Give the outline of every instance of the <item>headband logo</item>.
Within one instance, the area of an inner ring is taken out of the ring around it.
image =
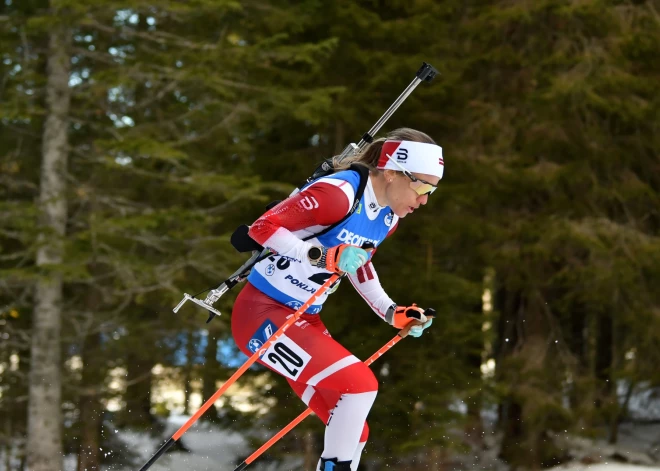
[[[397,157],[397,160],[402,161],[406,161],[408,157],[408,150],[404,148],[399,148],[396,153]]]

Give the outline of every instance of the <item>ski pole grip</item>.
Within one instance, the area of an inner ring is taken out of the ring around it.
[[[417,320],[413,320],[407,324],[404,328],[400,330],[398,334],[401,338],[405,338],[409,333],[412,327],[425,324],[422,322]],[[436,312],[433,308],[429,308],[424,311],[424,315],[429,319],[431,319],[435,317]]]

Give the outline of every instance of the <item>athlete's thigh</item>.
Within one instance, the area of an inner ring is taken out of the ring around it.
[[[324,389],[339,391],[341,393],[357,393],[377,390],[377,383],[375,377],[369,368],[329,335],[320,319],[306,315],[290,326],[270,347],[260,358],[259,362],[291,380]],[[232,316],[232,329],[237,346],[248,356],[255,352],[294,314],[294,310],[269,298],[248,284],[239,295],[234,305]]]
[[[377,381],[372,371],[362,362],[323,330],[315,328],[304,320],[300,320],[284,333],[262,357],[260,361],[292,381],[312,387],[324,397],[324,401],[332,408],[341,394],[354,394],[378,390]],[[312,389],[306,389],[307,396],[313,393]]]

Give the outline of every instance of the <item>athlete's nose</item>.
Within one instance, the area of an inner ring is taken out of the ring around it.
[[[417,200],[421,206],[427,204],[429,195],[427,194],[426,194],[418,197]]]

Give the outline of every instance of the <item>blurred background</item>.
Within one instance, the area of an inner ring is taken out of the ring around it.
[[[231,306],[240,286],[217,303],[224,315],[205,325],[207,312],[189,303],[176,315],[171,312],[182,296],[216,286],[248,258],[231,247],[229,237],[239,224],[252,224],[271,200],[283,198],[310,175],[318,163],[360,139],[414,77],[424,60],[440,71],[433,83],[422,83],[379,133],[404,126],[426,131],[445,149],[445,177],[425,208],[403,222],[374,259],[382,284],[396,302],[437,308],[438,318],[422,338],[403,340],[372,366],[380,382],[380,393],[370,414],[371,432],[361,470],[534,470],[556,466],[601,467],[614,463],[660,468],[660,0],[337,0],[150,0],[0,0],[0,470],[136,470],[245,360],[230,339]],[[282,378],[255,366],[151,469],[230,470],[305,408]],[[333,336],[363,360],[394,336],[346,282],[324,307],[323,318]],[[322,450],[323,424],[312,416],[249,469],[311,470]]]

